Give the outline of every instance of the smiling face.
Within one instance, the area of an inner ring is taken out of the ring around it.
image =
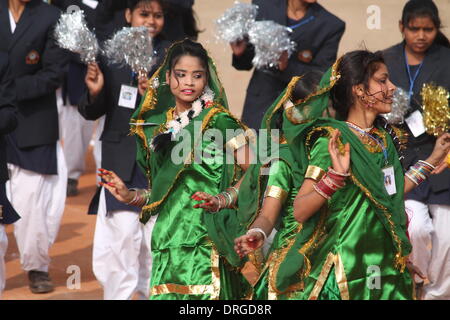
[[[169,85],[172,93],[176,100],[177,104],[180,103],[184,105],[190,104],[196,100],[202,93],[207,83],[207,72],[200,59],[189,55],[182,55],[173,66],[172,70],[168,71],[166,75],[166,81]]]
[[[377,114],[383,114],[391,112],[391,108],[393,95],[397,87],[391,82],[389,78],[389,74],[386,65],[383,63],[378,63],[377,69],[369,80],[367,88],[365,88],[362,84],[355,86],[354,91],[360,100],[364,96],[365,101],[370,102],[370,107],[368,108]]]
[[[400,21],[400,29],[404,37],[406,44],[407,48],[412,52],[418,54],[424,54],[429,48],[433,43],[438,33],[438,30],[433,21],[429,16],[423,16],[421,17],[417,17],[410,20],[408,25],[403,25]]]
[[[125,15],[127,22],[133,27],[138,27],[145,26],[148,30],[151,37],[154,37],[161,33],[164,25],[164,15],[163,10],[161,6],[158,1],[150,1],[152,2],[141,1],[132,11],[129,9],[126,10]]]

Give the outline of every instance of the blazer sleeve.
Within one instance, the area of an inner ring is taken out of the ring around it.
[[[20,101],[38,98],[50,94],[56,90],[61,84],[67,71],[67,69],[69,58],[67,51],[58,47],[53,35],[54,31],[54,24],[47,32],[45,36],[45,46],[42,55],[42,67],[37,73],[22,76],[15,79],[15,91],[17,100]]]
[[[9,133],[13,131],[17,126],[17,123],[16,110],[13,106],[9,105],[5,105],[7,106],[0,106],[0,135],[4,135]]]
[[[105,87],[95,99],[95,100],[91,101],[88,89],[86,90],[80,99],[78,106],[78,110],[81,115],[87,120],[95,120],[106,114],[107,108],[105,93]]]
[[[289,63],[287,69],[282,72],[279,71],[275,73],[281,81],[288,83],[292,77],[300,75],[312,70],[318,70],[325,71],[336,61],[339,44],[342,37],[345,31],[345,24],[343,23],[331,34],[323,44],[310,64],[306,64],[300,61],[296,57],[289,59]]]
[[[11,132],[16,128],[18,123],[14,99],[11,87],[11,80],[4,80],[0,85],[0,135],[7,134]]]
[[[254,46],[247,41],[247,47],[243,54],[239,57],[233,54],[232,57],[232,65],[235,69],[240,70],[250,70],[254,67],[252,61],[255,55],[255,51]]]
[[[235,69],[240,70],[250,70],[254,67],[252,61],[255,55],[255,49],[253,45],[247,40],[247,47],[243,54],[239,57],[234,55],[233,53],[232,58],[232,65]],[[260,11],[265,8],[262,0],[252,0],[252,4],[257,5],[259,8],[256,20],[264,20],[264,16],[262,12]]]

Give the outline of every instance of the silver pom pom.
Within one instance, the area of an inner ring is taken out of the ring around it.
[[[410,100],[407,92],[399,87],[398,86],[393,96],[393,102],[391,107],[392,109],[390,113],[382,115],[389,124],[403,124],[404,120],[406,114],[410,108]]]
[[[251,27],[255,21],[258,9],[258,6],[253,4],[243,3],[236,1],[234,7],[227,9],[224,13],[216,22],[217,34],[217,38],[218,38],[229,43],[238,41],[243,39],[247,36],[249,31]]]
[[[132,71],[141,75],[146,74],[149,72],[156,61],[154,54],[151,35],[150,37],[147,27],[125,27],[116,33],[111,39],[106,41],[105,46],[105,55],[109,58],[110,62],[123,65],[129,65]]]
[[[251,28],[249,32],[249,41],[255,46],[255,56],[252,62],[256,68],[273,67],[277,67],[279,59],[284,51],[288,51],[289,57],[295,49],[296,43],[290,40],[289,29],[286,27],[272,21],[256,21]]]
[[[89,30],[82,10],[73,11],[75,12],[62,14],[55,28],[55,36],[57,43],[60,47],[68,50],[72,52],[80,54],[80,59],[85,63],[94,62],[99,50],[98,42],[94,34]]]

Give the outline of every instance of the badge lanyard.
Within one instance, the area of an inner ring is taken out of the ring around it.
[[[420,71],[423,64],[423,60],[420,64],[413,77],[411,74],[411,71],[406,52],[406,47],[404,50],[404,54],[406,66],[407,71],[409,79],[409,83],[410,85],[408,94],[410,99],[412,98],[413,92],[414,84]]]
[[[137,80],[137,75],[139,74],[135,73],[137,72],[131,71],[131,75],[130,86],[133,86],[135,82],[136,78]]]
[[[353,123],[346,122],[348,126],[354,129],[370,138],[374,141],[381,147],[383,154],[385,162],[385,165],[388,166],[388,157],[387,150],[383,143],[381,141],[365,131],[355,125],[351,124]]]
[[[303,21],[300,22],[292,26],[287,27],[292,31],[308,23],[309,23],[315,19],[315,16],[311,16],[309,17]]]

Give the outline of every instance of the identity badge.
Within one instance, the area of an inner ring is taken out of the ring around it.
[[[137,87],[134,87],[126,85],[122,85],[121,88],[118,105],[122,107],[123,107],[135,110],[136,99],[137,100],[138,91]]]

